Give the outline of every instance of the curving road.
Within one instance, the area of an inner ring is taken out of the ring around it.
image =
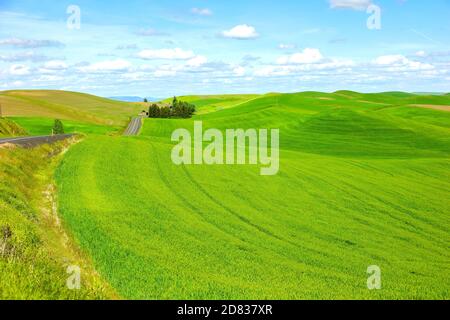
[[[44,144],[48,144],[64,140],[73,136],[75,136],[72,134],[65,134],[61,135],[45,136],[23,137],[7,138],[0,139],[0,145],[3,144],[7,143],[16,145],[21,146],[27,148],[31,148]]]
[[[142,117],[137,117],[133,118],[125,131],[123,135],[126,136],[134,136],[138,135],[140,130],[142,126]]]

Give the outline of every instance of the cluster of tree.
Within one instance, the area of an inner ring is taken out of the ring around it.
[[[54,122],[53,130],[52,131],[54,135],[63,134],[64,134],[64,129],[63,124],[60,120],[56,119]]]
[[[196,110],[194,105],[187,102],[180,101],[175,97],[174,98],[171,106],[163,106],[161,107],[156,104],[152,104],[149,108],[148,114],[149,118],[191,118]]]

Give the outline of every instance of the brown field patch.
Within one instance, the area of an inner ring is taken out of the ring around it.
[[[409,106],[414,107],[424,108],[438,110],[450,112],[450,106],[438,105],[433,105],[417,104],[409,105]]]
[[[371,104],[375,105],[386,106],[390,104],[384,103],[371,101],[363,100],[358,100],[358,102],[367,104]]]

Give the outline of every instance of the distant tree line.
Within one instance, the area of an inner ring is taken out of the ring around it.
[[[161,106],[161,107],[156,104],[152,104],[149,108],[148,114],[149,118],[191,118],[196,110],[195,105],[191,104],[187,102],[181,101],[174,97],[171,106]]]

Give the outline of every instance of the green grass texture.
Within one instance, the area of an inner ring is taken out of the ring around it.
[[[141,137],[113,137],[89,136],[67,153],[56,174],[60,213],[78,244],[92,259],[97,270],[124,298],[139,299],[448,299],[450,295],[450,254],[448,248],[450,237],[449,201],[450,197],[450,116],[448,112],[411,106],[416,104],[450,106],[450,96],[421,96],[395,92],[372,94],[341,91],[332,94],[313,92],[242,97],[217,111],[217,98],[192,97],[204,111],[189,120],[146,119]],[[205,128],[280,128],[280,171],[277,176],[262,177],[257,166],[175,166],[170,160],[172,131],[179,128],[192,129],[194,120],[202,120]],[[367,290],[367,267],[378,265],[382,272],[382,290]]]
[[[54,209],[54,199],[50,197],[51,191],[54,187],[51,178],[61,154],[70,144],[66,141],[50,146],[46,145],[31,149],[27,149],[0,146],[0,299],[17,300],[38,300],[47,299],[51,300],[66,299],[106,299],[115,297],[115,293],[94,271],[89,261],[89,257],[84,256],[67,236]],[[68,265],[76,265],[82,269],[80,290],[71,290],[65,285],[69,276],[66,272]]]
[[[51,135],[54,124],[55,119],[48,118],[30,117],[13,117],[9,118],[26,130],[29,135],[37,136],[44,135]],[[92,134],[103,135],[115,132],[121,129],[120,127],[108,126],[104,125],[100,125],[69,120],[62,120],[63,125],[65,133],[71,133]]]

